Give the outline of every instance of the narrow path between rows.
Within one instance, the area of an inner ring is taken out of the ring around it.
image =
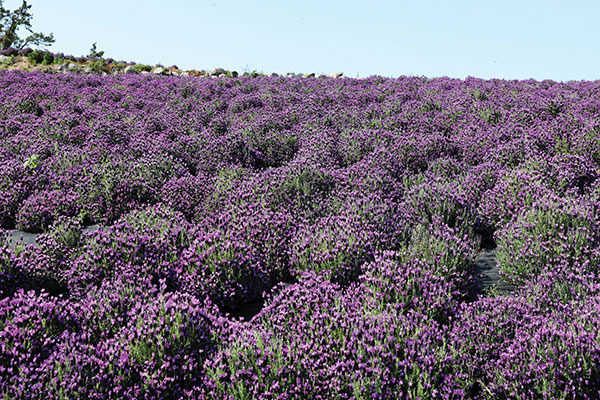
[[[466,301],[470,302],[475,301],[483,297],[486,297],[490,290],[495,289],[495,291],[502,295],[508,295],[517,287],[506,280],[500,275],[497,263],[497,252],[496,245],[493,241],[489,240],[481,242],[481,248],[473,263],[473,273],[474,283],[469,289],[469,294]]]
[[[8,233],[10,242],[10,246],[14,248],[18,242],[26,245],[31,244],[37,247],[37,236],[42,233],[30,233],[26,232],[16,229],[10,229],[4,231]],[[86,226],[81,230],[84,232],[94,232],[98,230],[100,226],[98,225],[89,225],[91,226]]]

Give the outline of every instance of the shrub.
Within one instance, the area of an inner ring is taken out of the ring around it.
[[[255,248],[243,240],[221,230],[213,232],[199,232],[189,248],[184,251],[180,269],[177,274],[181,290],[201,298],[208,296],[214,303],[222,307],[231,308],[236,308],[243,304],[261,297],[263,291],[270,288],[271,284],[269,275]]]
[[[368,305],[371,300],[360,291],[344,293],[335,285],[324,281],[308,273],[299,283],[283,288],[254,320],[254,326],[241,331],[207,361],[205,397],[209,399],[238,398],[270,399],[280,397],[321,399],[342,398],[412,398],[431,399],[439,397],[440,380],[445,369],[443,354],[438,351],[441,341],[440,329],[438,325],[416,314],[405,316],[389,312],[373,312]]]
[[[39,64],[43,61],[44,57],[44,53],[42,51],[38,50],[34,50],[27,54],[27,57],[32,64]]]
[[[107,279],[112,279],[121,275],[146,279],[157,285],[160,279],[166,279],[172,287],[173,271],[179,263],[183,251],[188,247],[191,240],[189,234],[189,226],[182,215],[162,205],[156,205],[142,210],[134,211],[124,216],[113,225],[99,230],[85,245],[81,250],[81,255],[77,258],[69,272],[69,284],[72,291],[80,292]]]
[[[55,59],[54,55],[50,52],[47,51],[43,53],[42,62],[42,64],[46,65],[50,65],[54,63]]]
[[[502,230],[496,233],[496,238],[498,245],[498,259],[499,269],[511,280],[516,283],[522,284],[543,271],[550,271],[563,274],[573,272],[596,271],[600,260],[600,253],[597,220],[594,209],[584,203],[573,201],[543,199],[513,223],[508,225]]]
[[[80,210],[77,203],[79,198],[77,194],[72,192],[66,192],[55,190],[50,191],[44,191],[33,194],[28,197],[20,208],[16,216],[16,224],[18,228],[27,232],[41,232],[45,230],[61,215],[71,217],[77,216]]]
[[[151,72],[152,68],[150,65],[141,64],[137,64],[133,66],[135,72],[139,74],[140,73],[143,71]]]
[[[26,48],[22,48],[24,49],[19,50],[18,55],[23,56],[27,56],[34,51],[34,50],[28,47]]]
[[[475,398],[506,398],[517,397],[525,399],[554,398],[593,398],[599,395],[600,373],[598,367],[600,359],[598,315],[598,297],[593,297],[586,301],[575,303],[565,308],[542,311],[522,300],[509,297],[497,297],[483,300],[466,307],[456,321],[448,336],[448,353],[452,355],[454,373],[449,377],[455,392],[462,393],[462,397]]]

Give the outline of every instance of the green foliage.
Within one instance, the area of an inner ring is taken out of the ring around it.
[[[14,64],[15,62],[15,57],[14,55],[7,58],[7,59],[1,62],[0,63],[1,66],[9,66]]]
[[[485,91],[476,90],[471,93],[474,99],[479,101],[483,101],[488,100],[488,96],[486,92],[487,91]]]
[[[31,6],[24,0],[20,7],[12,11],[3,7],[3,0],[0,0],[0,48],[5,49],[12,47],[22,49],[28,45],[51,45],[55,40],[52,33],[50,35],[46,35],[40,32],[33,32],[31,24],[31,20],[33,16],[30,12]],[[23,28],[31,34],[23,39],[18,36],[17,31]]]
[[[479,112],[479,114],[482,120],[483,120],[488,124],[494,125],[499,123],[501,121],[502,115],[499,111],[487,108],[482,111]]]
[[[411,234],[411,238],[401,251],[402,259],[402,263],[408,263],[415,259],[423,260],[430,263],[433,267],[434,272],[439,276],[443,276],[450,279],[463,273],[469,271],[472,259],[474,255],[475,242],[473,237],[469,238],[473,248],[466,247],[464,242],[459,242],[456,237],[449,235],[452,230],[440,223],[437,227],[428,227],[421,225],[414,228]]]
[[[498,233],[498,257],[499,269],[507,275],[511,281],[518,284],[522,283],[545,270],[559,272],[566,268],[571,269],[579,268],[594,269],[599,265],[600,259],[594,246],[597,241],[597,230],[589,217],[574,205],[561,206],[557,203],[551,203],[543,207],[534,207],[528,212],[520,216],[515,223]]]
[[[133,66],[135,72],[139,74],[140,73],[144,71],[150,72],[152,69],[153,68],[149,65],[141,64],[137,64]]]
[[[90,50],[90,54],[89,54],[88,58],[93,59],[100,58],[104,55],[104,51],[101,51],[97,50],[97,44],[98,43],[94,42]]]
[[[93,71],[98,72],[108,72],[108,65],[106,61],[102,59],[98,59],[89,63],[89,67],[92,68]]]
[[[19,103],[18,108],[21,113],[27,113],[34,114],[38,117],[39,117],[43,114],[43,110],[35,100],[31,99],[24,99]]]
[[[334,190],[336,182],[333,176],[323,169],[311,167],[303,167],[300,169],[293,169],[289,170],[286,177],[275,184],[268,190],[268,204],[273,211],[277,211],[283,204],[287,204],[295,208],[298,213],[312,220],[326,213],[330,195]]]
[[[44,58],[44,52],[39,50],[35,50],[27,55],[29,62],[33,64],[38,64],[42,62]]]
[[[38,167],[39,165],[39,156],[36,154],[31,155],[33,156],[28,157],[23,165],[25,168],[34,169]]]
[[[52,53],[50,52],[44,52],[42,62],[42,64],[47,65],[53,64],[54,62],[54,57]]]
[[[290,195],[311,196],[318,194],[327,195],[333,189],[333,183],[332,178],[327,171],[319,169],[309,168],[305,168],[295,174],[292,174],[286,181],[282,190]]]

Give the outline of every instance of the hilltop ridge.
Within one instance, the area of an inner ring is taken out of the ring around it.
[[[281,76],[304,77],[309,78],[318,76],[314,73],[296,73],[290,72],[284,75],[273,73],[267,74],[255,71],[240,73],[234,70],[227,70],[221,67],[217,67],[209,70],[205,69],[191,69],[185,70],[179,68],[175,65],[168,67],[158,64],[153,66],[145,64],[139,64],[134,62],[118,61],[111,58],[105,58],[92,56],[78,57],[45,51],[26,49],[22,50],[8,49],[0,52],[0,70],[14,70],[33,71],[49,73],[76,73],[106,75],[131,74],[148,74],[174,76],[218,77],[222,78],[226,77],[233,78],[240,76],[267,76],[276,77]],[[326,75],[322,74],[317,77],[324,77],[339,78],[345,75],[341,72]]]

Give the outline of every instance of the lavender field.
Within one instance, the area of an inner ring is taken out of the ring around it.
[[[126,75],[108,76],[14,72],[0,73],[0,397],[10,399],[591,399],[600,396],[600,82],[520,81],[407,77],[355,79],[269,77],[211,78]],[[481,287],[473,264],[484,246],[511,290]],[[9,236],[14,229],[37,234],[36,244],[12,243]]]

